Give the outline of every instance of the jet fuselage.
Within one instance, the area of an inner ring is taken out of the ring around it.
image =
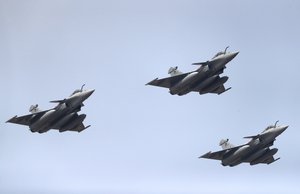
[[[209,61],[206,62],[206,65],[203,65],[195,71],[192,72],[185,77],[170,89],[170,94],[175,95],[183,95],[188,93],[194,90],[198,91],[198,90],[202,91],[199,93],[202,94],[208,93],[214,91],[218,88],[228,80],[228,77],[226,76],[219,78],[219,74],[223,73],[226,64],[234,58],[238,53],[239,52],[234,52],[236,53],[226,53],[218,56]]]
[[[246,144],[242,146],[233,152],[228,151],[224,156],[222,163],[223,166],[235,166],[239,164],[244,162],[248,162],[252,165],[265,161],[269,158],[276,154],[278,150],[277,148],[269,149],[270,145],[271,147],[277,136],[279,136],[282,132],[288,128],[288,126],[281,127],[279,126],[280,127],[275,127],[267,130],[263,132],[257,136],[252,138],[249,143]]]
[[[75,115],[80,109],[83,104],[82,103],[95,91],[93,90],[86,90],[88,91],[84,91],[76,93],[72,95],[68,98],[64,100],[60,103],[53,109],[51,109],[44,114],[38,118],[34,118],[38,115],[33,115],[33,119],[32,117],[33,122],[29,127],[32,132],[37,132],[42,133],[54,128],[62,127],[63,128],[59,131],[64,131],[69,129],[75,126],[80,123],[85,119],[86,115],[82,114],[77,117]]]

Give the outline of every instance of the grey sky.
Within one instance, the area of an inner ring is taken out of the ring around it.
[[[300,1],[182,1],[70,1],[66,0],[46,1],[10,1],[0,0],[0,49],[2,104],[0,128],[0,193],[87,193],[126,194],[263,193],[299,193],[300,168],[299,145],[299,100],[300,96],[299,63]],[[194,70],[190,63],[208,60],[217,52],[229,45],[229,51],[240,51],[239,55],[229,64],[224,74],[230,77],[226,85],[233,89],[221,95],[200,95],[193,93],[180,97],[170,95],[166,89],[143,85],[156,77],[165,77],[170,66],[178,65],[181,71]],[[82,112],[88,114],[84,124],[92,124],[90,128],[80,133],[50,131],[44,134],[32,134],[27,127],[4,123],[13,116],[27,114],[30,105],[38,103],[41,109],[51,108],[50,100],[63,99],[84,83],[96,92],[86,101]],[[225,168],[218,162],[196,158],[206,152],[220,149],[218,143],[221,138],[229,138],[233,144],[245,143],[243,136],[257,134],[277,120],[281,125],[291,125],[275,142],[280,160],[268,166],[264,165],[251,166],[243,164],[233,168]]]

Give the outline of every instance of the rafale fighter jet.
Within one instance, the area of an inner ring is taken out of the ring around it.
[[[75,131],[80,132],[91,126],[84,126],[83,122],[87,115],[83,114],[77,115],[83,105],[83,101],[85,101],[95,90],[83,90],[83,85],[80,89],[76,90],[72,93],[70,97],[61,100],[49,101],[53,103],[58,103],[58,105],[52,109],[42,111],[38,109],[38,105],[32,105],[29,110],[32,114],[27,115],[18,117],[16,116],[8,120],[7,122],[30,126],[29,127],[32,132],[37,132],[42,133],[46,132],[51,129],[56,129],[60,132],[69,131]]]
[[[165,78],[160,79],[156,78],[145,85],[150,85],[168,88],[171,95],[177,95],[181,96],[193,91],[194,92],[199,92],[199,94],[213,93],[220,94],[232,88],[225,89],[223,84],[228,80],[227,76],[220,77],[226,67],[225,65],[233,59],[239,52],[229,53],[231,52],[226,52],[228,47],[226,47],[225,51],[217,53],[210,61],[204,62],[194,63],[191,65],[200,65],[200,68],[194,71],[186,73],[179,72],[177,65],[176,67],[171,67],[168,72],[172,76]]]
[[[277,153],[278,149],[274,148],[270,149],[277,137],[284,131],[289,127],[287,126],[276,126],[278,121],[276,121],[275,125],[268,126],[263,132],[257,135],[253,136],[243,137],[246,138],[251,138],[251,140],[247,143],[239,146],[235,146],[229,143],[228,139],[224,140],[221,140],[219,145],[222,146],[223,150],[215,152],[209,152],[199,157],[200,158],[205,158],[210,159],[221,160],[223,166],[228,166],[232,167],[237,165],[241,163],[250,163],[250,165],[254,165],[262,163],[265,164],[270,164],[276,161],[281,158],[274,159],[274,155]]]

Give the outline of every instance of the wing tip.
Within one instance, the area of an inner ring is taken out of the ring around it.
[[[156,78],[151,81],[145,84],[146,85],[153,85],[151,84],[158,80],[158,78]]]
[[[200,158],[207,158],[211,153],[211,151],[210,151],[206,153],[201,156],[197,157]]]
[[[217,94],[219,95],[233,88],[231,87],[228,88],[223,91]]]
[[[16,117],[17,119],[17,115],[15,115],[15,116],[6,121],[6,123],[11,123]]]
[[[92,126],[90,125],[87,126],[80,130],[78,130],[78,134],[79,133],[84,130]]]
[[[279,160],[281,158],[279,157],[273,160],[274,161],[267,162],[267,165],[269,165]]]

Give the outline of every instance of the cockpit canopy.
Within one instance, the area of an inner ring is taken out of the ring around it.
[[[84,83],[81,88],[82,89],[77,89],[69,96],[72,96],[77,93],[79,93],[83,91],[83,87],[86,85]]]
[[[76,89],[70,96],[74,95],[74,94],[82,92],[82,90],[78,89]]]
[[[218,52],[213,58],[213,59],[221,55],[224,55],[226,53],[222,51],[220,52]]]
[[[226,53],[226,52],[229,47],[230,46],[227,46],[224,51],[221,51],[216,54],[212,59],[213,59],[221,55],[227,54]]]
[[[263,132],[267,131],[272,128],[276,128],[277,127],[277,123],[280,121],[276,121],[274,125],[270,125],[267,127],[266,128]]]
[[[275,128],[277,126],[273,125],[269,125],[268,128],[267,126],[263,132],[267,131],[272,128]]]

